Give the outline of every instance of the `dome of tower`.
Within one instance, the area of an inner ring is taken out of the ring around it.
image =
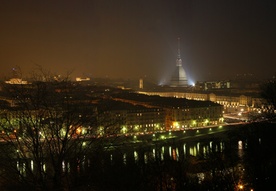
[[[183,67],[181,66],[176,66],[174,73],[172,75],[170,86],[173,87],[186,87],[188,86],[186,73]]]

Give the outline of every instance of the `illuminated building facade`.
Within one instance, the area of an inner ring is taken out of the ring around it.
[[[166,111],[166,130],[177,130],[189,128],[203,127],[205,126],[222,124],[224,120],[223,117],[223,106],[209,101],[201,101],[189,100],[182,98],[166,98],[163,106]]]
[[[90,78],[88,77],[76,77],[76,81],[78,82],[85,81],[90,81]]]
[[[220,89],[228,89],[232,86],[231,85],[230,81],[213,81],[211,82],[198,82],[195,84],[195,88],[198,90],[205,90]]]
[[[129,108],[124,109],[117,105],[116,109],[110,109],[104,112],[105,115],[118,121],[120,121],[120,132],[117,132],[117,129],[111,129],[117,127],[111,127],[108,129],[102,128],[108,130],[104,133],[109,134],[113,134],[113,132],[122,133],[143,133],[161,131],[178,130],[187,128],[191,128],[202,127],[210,125],[218,125],[223,123],[223,106],[213,103],[209,105],[201,105],[199,106],[193,105],[180,104],[183,99],[181,99],[175,104],[179,105],[177,107],[166,105],[154,108],[149,108],[142,106],[128,106]]]
[[[8,81],[5,81],[5,83],[10,84],[20,84],[20,85],[24,84],[28,84],[28,82],[23,80],[20,78],[13,78]]]
[[[223,123],[223,106],[219,104],[208,101],[199,101],[183,99],[161,97],[159,96],[147,96],[140,94],[135,94],[131,95],[129,94],[125,97],[120,97],[120,101],[122,101],[137,106],[137,104],[145,108],[143,109],[128,111],[125,118],[126,119],[125,123],[127,128],[133,131],[136,126],[136,131],[141,132],[171,130],[176,130],[180,129],[201,127],[211,125],[218,125]]]
[[[116,123],[106,128],[104,124],[99,128],[106,130],[102,133],[107,134],[118,134],[137,133],[141,133],[159,131],[165,131],[165,112],[162,108],[156,107],[148,107],[144,105],[132,103],[127,100],[121,100],[121,101],[109,99],[103,99],[98,105],[101,117],[110,119]],[[102,107],[108,106],[109,107],[104,108]]]
[[[210,93],[188,92],[140,92],[138,93],[149,95],[157,95],[166,97],[185,98],[191,100],[207,101],[211,101],[219,104],[223,106],[224,108],[224,113],[230,113],[239,111],[242,109],[245,111],[250,111],[265,112],[264,105],[263,106],[264,100],[261,98],[256,96],[233,94]]]

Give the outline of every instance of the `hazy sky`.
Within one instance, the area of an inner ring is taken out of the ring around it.
[[[238,73],[252,73],[263,78],[268,78],[275,74],[276,70],[276,0],[125,0],[0,0],[0,76],[10,76],[13,67],[20,67],[25,76],[38,65],[55,73],[61,73],[72,72],[73,77],[78,76],[122,78],[137,78],[145,76],[155,81],[159,81],[166,78],[174,68],[177,51],[177,38],[181,37],[181,55],[183,62],[183,66],[187,73],[189,79],[195,80],[207,80],[219,78],[229,78]]]

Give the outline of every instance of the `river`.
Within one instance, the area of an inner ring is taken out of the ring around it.
[[[109,147],[103,152],[99,152],[89,156],[84,156],[82,160],[77,164],[70,161],[63,161],[62,167],[64,173],[78,174],[78,183],[88,190],[178,190],[266,190],[274,185],[276,161],[276,141],[275,134],[276,124],[268,123],[260,123],[258,124],[250,124],[234,127],[227,130],[215,133],[206,133],[211,129],[199,130],[206,132],[193,131],[171,132],[170,137],[163,140],[155,138],[163,136],[161,134],[147,135],[147,140],[137,141],[140,137],[135,137],[136,141]],[[24,171],[24,163],[17,161],[17,168]]]

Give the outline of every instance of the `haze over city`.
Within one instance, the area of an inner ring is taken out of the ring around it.
[[[174,68],[177,54],[177,39],[180,38],[181,56],[189,81],[198,80],[208,80],[230,78],[236,74],[245,73],[251,73],[261,78],[270,78],[276,73],[275,54],[276,46],[275,42],[276,26],[276,4],[273,0],[231,1],[224,1],[214,0],[210,1],[176,0],[169,1],[149,0],[131,1],[127,0],[63,1],[31,1],[9,0],[0,2],[0,23],[1,27],[0,34],[0,77],[7,77],[11,75],[12,68],[19,67],[25,76],[38,65],[55,73],[63,73],[72,72],[73,77],[79,76],[121,78],[133,78],[146,77],[157,82],[166,78]]]

